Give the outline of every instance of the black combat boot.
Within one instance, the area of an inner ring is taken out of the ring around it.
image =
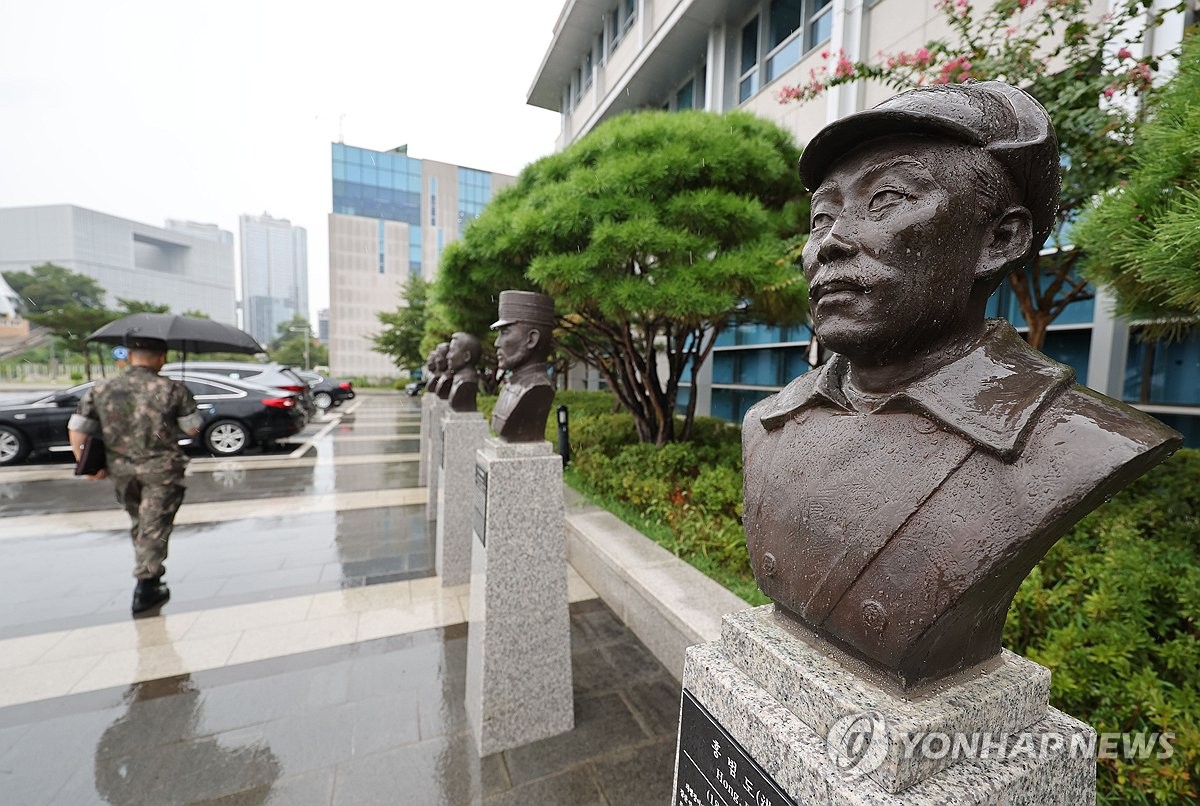
[[[135,616],[157,608],[169,600],[170,596],[170,590],[160,577],[148,579],[139,579],[135,588],[132,601],[132,612]]]

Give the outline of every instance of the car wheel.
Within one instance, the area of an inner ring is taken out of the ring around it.
[[[246,428],[239,422],[232,420],[221,420],[212,424],[205,433],[204,438],[205,447],[212,453],[219,456],[230,456],[239,454],[246,448],[249,438]]]
[[[29,441],[21,432],[12,427],[0,425],[0,466],[16,464],[24,460],[30,449]]]
[[[315,404],[319,409],[324,410],[328,409],[333,403],[332,396],[327,392],[319,391],[313,394],[313,400]]]

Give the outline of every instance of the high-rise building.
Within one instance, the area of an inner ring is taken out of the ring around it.
[[[317,337],[320,344],[328,346],[329,342],[329,308],[318,309],[317,318]]]
[[[458,238],[465,225],[478,216],[494,192],[514,181],[514,177],[434,161],[409,158],[406,147],[380,152],[334,142],[332,146],[333,210],[329,218],[330,307],[329,312],[330,371],[337,375],[376,378],[394,377],[397,369],[389,358],[372,350],[371,336],[381,327],[376,314],[403,305],[401,292],[407,280],[415,275],[433,281],[444,246]]]
[[[748,110],[791,131],[802,145],[828,123],[886,100],[895,91],[877,82],[860,82],[834,88],[812,102],[780,104],[779,91],[782,86],[808,84],[810,74],[841,54],[854,61],[879,52],[912,51],[949,32],[937,4],[928,0],[612,0],[606,3],[565,3],[551,43],[528,94],[529,104],[561,113],[560,149],[615,115],[639,109]],[[1070,304],[1049,328],[1043,349],[1049,356],[1075,367],[1080,382],[1146,410],[1184,433],[1190,444],[1200,446],[1200,336],[1146,346],[1139,341],[1136,324],[1113,317],[1108,291],[1098,288],[1093,299]],[[710,357],[680,395],[696,395],[697,412],[740,421],[748,408],[808,369],[809,328],[744,323],[721,332]],[[1151,43],[1162,50],[1179,41],[1195,12],[1168,14]],[[988,315],[1007,317],[1021,331],[1026,326],[1007,283],[990,300]],[[1147,16],[1167,7],[1159,0],[1146,10]],[[1098,0],[1099,14],[1108,0]]]
[[[173,312],[200,311],[217,321],[230,324],[236,323],[233,235],[213,225],[169,220],[165,229],[70,205],[0,208],[0,271],[26,271],[37,265],[53,263],[96,280],[106,293],[106,304],[115,308],[120,298],[168,305]]]
[[[308,288],[307,234],[305,228],[293,226],[288,219],[276,219],[265,213],[260,216],[244,214],[239,218],[243,328],[265,346],[277,338],[279,325],[298,316],[309,319]]]

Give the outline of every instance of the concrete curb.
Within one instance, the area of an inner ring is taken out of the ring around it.
[[[720,639],[722,618],[725,614],[750,608],[749,604],[608,512],[591,503],[564,484],[566,511],[568,560],[579,574],[678,680],[682,681],[686,647]]]

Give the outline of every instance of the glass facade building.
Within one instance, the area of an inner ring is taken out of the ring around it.
[[[332,201],[329,228],[330,303],[328,331],[331,373],[342,375],[381,379],[396,376],[398,370],[387,357],[372,351],[371,335],[380,329],[377,314],[400,306],[404,284],[415,276],[433,281],[443,247],[458,238],[463,228],[481,212],[495,190],[512,182],[513,177],[408,156],[406,146],[388,151],[378,151],[335,142],[331,146]]]

